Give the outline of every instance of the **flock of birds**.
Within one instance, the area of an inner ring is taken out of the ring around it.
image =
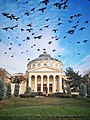
[[[84,26],[83,26],[79,28],[80,19],[83,15],[80,13],[79,13],[69,16],[69,20],[67,21],[69,25],[70,24],[73,23],[74,18],[77,18],[77,20],[74,26],[72,26],[72,29],[67,30],[65,34],[67,35],[63,36],[63,39],[66,39],[68,36],[69,35],[75,34],[76,29],[79,29],[77,30],[82,31],[86,29],[85,26],[87,23],[88,25],[90,21],[88,20],[84,21]],[[16,14],[5,12],[3,12],[2,15],[6,18],[12,21],[14,20],[18,23],[12,26],[4,27],[1,29],[6,32],[8,32],[12,30],[16,30],[18,28],[19,24],[19,20],[21,19],[20,17],[15,15]],[[25,26],[27,26],[26,30],[25,28],[21,28],[20,31],[23,32],[27,32],[31,34],[25,38],[27,39],[22,40],[24,43],[24,41],[28,41],[31,40],[31,35],[33,38],[34,39],[42,39],[42,36],[44,35],[37,35],[36,37],[33,26],[34,23],[30,23]],[[60,39],[56,34],[59,30],[58,26],[59,27],[61,27],[64,23],[62,22],[62,18],[58,17],[60,18],[57,18],[58,22],[57,23],[56,28],[52,29],[51,31],[53,32],[54,36],[52,36],[50,42],[49,40],[48,45],[52,45],[52,44],[54,40],[57,41]],[[69,5],[69,3],[68,5],[69,0],[60,0],[60,2],[56,2],[51,6],[59,10],[62,9],[60,10],[64,10],[68,9]],[[38,12],[41,12],[42,14],[46,11],[49,4],[50,4],[50,0],[44,0],[39,3],[42,4],[46,6],[42,8],[38,8]],[[50,18],[48,18],[44,21],[48,24],[47,25],[43,25],[43,27],[39,28],[38,31],[40,32],[51,27],[51,25],[47,23],[52,19]],[[27,17],[31,15],[31,12],[35,12],[36,8],[35,7],[33,8],[29,11],[23,13],[24,16]],[[78,41],[75,43],[80,44],[82,42],[86,44],[89,41],[86,39],[82,41]],[[13,43],[12,42],[8,43],[10,44],[10,47],[8,48],[11,52],[13,45]],[[31,46],[32,49],[36,46],[38,45],[34,44],[32,45]],[[40,48],[37,48],[38,53],[40,51],[42,51]],[[57,51],[56,49],[52,49],[52,52],[56,52]],[[28,1],[26,1],[25,4],[30,4],[30,2]],[[46,48],[43,48],[43,52],[44,51],[47,51]],[[22,43],[19,43],[18,46],[20,47]],[[6,56],[7,52],[7,51],[5,51],[4,53]],[[0,38],[0,42],[3,42],[2,38],[1,40]],[[23,50],[22,52],[21,50],[21,54],[24,54]],[[16,0],[17,3],[20,0]],[[30,50],[25,51],[28,53],[29,51]],[[13,57],[14,57],[14,53],[13,55],[10,56]],[[61,55],[58,55],[58,57],[61,57]],[[9,35],[7,38],[10,39]],[[15,37],[18,39],[18,36]],[[30,60],[30,58],[26,59],[29,60]],[[68,42],[71,43],[71,41]],[[77,54],[80,55],[80,53]]]

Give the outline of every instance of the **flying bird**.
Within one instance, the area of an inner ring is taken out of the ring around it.
[[[49,18],[44,21],[49,21],[50,19]]]
[[[53,49],[53,53],[54,52],[57,50]]]
[[[56,33],[58,30],[59,29],[53,29],[52,31]]]
[[[85,27],[82,27],[78,30],[82,30],[81,31],[85,29]]]
[[[44,12],[46,9],[46,7],[39,9],[39,11]]]
[[[85,23],[89,23],[89,20],[86,20]]]
[[[89,40],[83,40],[84,44],[85,43]]]
[[[70,30],[65,33],[71,34],[74,34],[74,30]]]
[[[28,16],[29,16],[30,12],[25,12],[24,14]]]
[[[7,27],[5,28],[1,28],[4,30],[9,31],[7,30],[11,27]]]
[[[42,3],[46,5],[49,3],[49,0],[44,0],[39,3]]]
[[[34,37],[34,39],[38,39],[36,38],[41,39],[42,35],[40,36]]]
[[[80,44],[80,41],[78,41],[77,44]]]
[[[31,11],[34,11],[35,9],[36,8],[32,8]]]
[[[52,42],[53,41],[49,41],[48,44],[51,44]]]

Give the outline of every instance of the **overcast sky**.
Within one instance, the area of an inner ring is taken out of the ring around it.
[[[57,59],[62,61],[64,70],[68,67],[72,67],[75,71],[79,71],[82,75],[86,73],[90,70],[90,12],[90,1],[88,0],[50,0],[48,1],[50,2],[45,5],[42,0],[0,0],[0,67],[1,67],[7,70],[10,74],[21,72],[25,73],[27,69],[27,64],[29,61],[34,59],[44,52],[43,48],[47,50],[44,50],[53,57]],[[40,36],[40,39],[37,37]],[[42,12],[42,8],[44,8],[43,10]]]

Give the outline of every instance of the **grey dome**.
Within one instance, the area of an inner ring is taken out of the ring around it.
[[[39,55],[39,58],[37,59],[42,60],[47,60],[47,59],[51,60],[52,59],[49,53],[48,55],[47,52],[43,52],[43,54]]]

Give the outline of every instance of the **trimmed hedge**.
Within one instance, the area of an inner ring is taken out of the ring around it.
[[[35,97],[35,95],[33,94],[28,95],[30,94],[20,94],[19,96],[22,98],[26,98]]]

